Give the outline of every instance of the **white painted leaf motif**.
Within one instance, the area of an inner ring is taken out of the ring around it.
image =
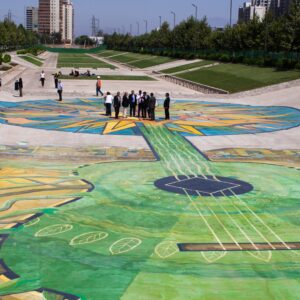
[[[38,223],[40,222],[40,218],[37,218],[33,219],[28,222],[24,224],[24,227],[28,227],[33,226]]]
[[[257,259],[265,262],[269,262],[271,260],[272,256],[272,252],[269,250],[267,251],[248,251],[248,255],[249,254],[253,257]]]
[[[78,245],[89,244],[105,239],[108,235],[108,233],[104,232],[91,232],[83,234],[82,234],[73,238],[70,242],[69,244],[72,246]]]
[[[174,255],[179,252],[179,250],[176,242],[172,241],[166,241],[157,245],[155,249],[155,252],[160,258],[165,259]]]
[[[36,232],[35,236],[37,237],[41,237],[52,236],[64,233],[65,232],[69,231],[73,229],[73,226],[69,224],[56,224],[58,225],[54,225],[46,227],[42,229],[37,232]]]
[[[140,239],[136,238],[124,238],[117,241],[111,245],[109,250],[113,255],[117,255],[123,253],[125,253],[131,251],[139,246],[142,242]]]
[[[205,260],[209,263],[213,263],[219,260],[224,257],[227,253],[226,251],[211,251],[207,252],[201,252],[202,255]]]

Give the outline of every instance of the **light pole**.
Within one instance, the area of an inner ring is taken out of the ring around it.
[[[140,23],[139,22],[135,23],[137,24],[137,34],[139,37],[140,33]]]
[[[144,20],[146,28],[146,35],[148,32],[148,21],[146,20]]]
[[[232,12],[233,6],[232,8],[233,4],[232,6],[232,0],[230,0],[230,27],[232,27]]]
[[[176,13],[172,11],[171,12],[171,13],[174,17],[174,29],[176,25]]]
[[[192,5],[195,9],[195,18],[197,21],[198,17],[198,6],[196,4],[192,4]]]
[[[130,35],[132,35],[132,27],[133,27],[131,23],[130,25]]]
[[[159,16],[159,28],[161,28],[162,24],[162,16]]]

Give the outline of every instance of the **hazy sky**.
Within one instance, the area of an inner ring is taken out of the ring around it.
[[[159,22],[159,16],[162,16],[163,21],[166,20],[173,25],[173,17],[170,12],[174,11],[176,14],[177,23],[195,13],[195,9],[192,6],[192,2],[199,6],[198,15],[200,17],[207,15],[209,22],[212,26],[222,26],[229,22],[229,6],[230,0],[209,0],[207,1],[201,0],[129,0],[73,0],[75,11],[75,35],[86,34],[91,34],[91,19],[93,15],[100,20],[100,27],[106,31],[108,31],[119,28],[121,32],[125,30],[126,32],[130,30],[130,24],[133,24],[133,33],[137,32],[137,22],[140,22],[140,32],[145,32],[145,24],[144,20],[148,19],[148,28],[150,30],[158,26]],[[38,6],[38,0],[0,0],[0,19],[3,19],[10,8],[12,12],[14,21],[18,23],[24,23],[24,10],[25,6]],[[233,20],[237,20],[238,7],[245,1],[241,0],[233,0]]]

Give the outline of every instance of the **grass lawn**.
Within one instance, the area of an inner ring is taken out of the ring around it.
[[[204,60],[201,61],[187,64],[172,68],[167,69],[160,71],[163,73],[170,74],[187,70],[191,69],[208,65],[214,63],[214,61]]]
[[[111,59],[121,63],[125,63],[130,65],[130,63],[135,61],[140,60],[150,59],[154,56],[140,54],[136,53],[125,53],[125,51],[123,55],[119,55],[115,57],[111,57]]]
[[[123,75],[101,75],[101,79],[104,80],[114,80],[141,81],[156,81],[155,79],[147,76],[127,75],[129,76]],[[60,79],[69,80],[96,80],[97,78],[97,76],[89,76],[91,77],[85,76],[75,77],[67,75],[62,75],[64,76],[60,76]]]
[[[106,57],[111,60],[116,62],[123,63],[131,67],[139,68],[143,69],[144,68],[150,67],[166,63],[176,60],[172,58],[160,56],[156,56],[143,54],[129,52],[109,51],[107,53],[99,54],[99,56]]]
[[[141,68],[141,69],[150,67],[163,64],[177,60],[169,57],[157,56],[152,56],[154,57],[149,59],[141,60],[128,64],[133,67]]]
[[[289,81],[300,78],[300,71],[293,70],[285,71],[278,71],[273,68],[264,68],[253,66],[249,66],[237,64],[222,64],[212,67],[198,70],[181,74],[178,77],[222,89],[226,90],[232,93],[244,91]]]
[[[23,55],[22,56],[18,56],[21,58],[35,65],[40,67],[41,66],[43,65],[43,62],[40,60],[36,58],[30,57],[32,56]]]
[[[58,62],[57,67],[59,68],[63,67],[78,68],[95,68],[93,69],[100,68],[106,68],[115,69],[115,67],[102,61],[92,57],[85,54],[64,54],[60,53],[58,58]]]
[[[105,50],[107,51],[104,51],[96,54],[100,57],[108,57],[120,54],[125,53],[125,52],[110,50]]]

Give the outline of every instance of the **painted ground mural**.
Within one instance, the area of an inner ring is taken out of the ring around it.
[[[300,295],[300,221],[299,208],[300,196],[299,149],[280,150],[231,148],[200,152],[185,137],[194,136],[251,134],[284,130],[300,125],[300,111],[289,107],[257,107],[190,101],[177,101],[173,105],[173,116],[170,122],[162,121],[162,107],[158,108],[159,121],[153,123],[136,119],[116,120],[103,116],[103,105],[93,99],[77,99],[59,103],[52,101],[32,101],[16,103],[1,102],[0,124],[75,133],[133,135],[143,136],[149,144],[149,149],[138,149],[122,147],[79,147],[75,149],[64,147],[1,146],[0,185],[0,223],[1,229],[0,244],[0,295],[5,299],[90,299],[94,300],[121,299],[295,299]],[[52,153],[61,153],[58,158]]]

